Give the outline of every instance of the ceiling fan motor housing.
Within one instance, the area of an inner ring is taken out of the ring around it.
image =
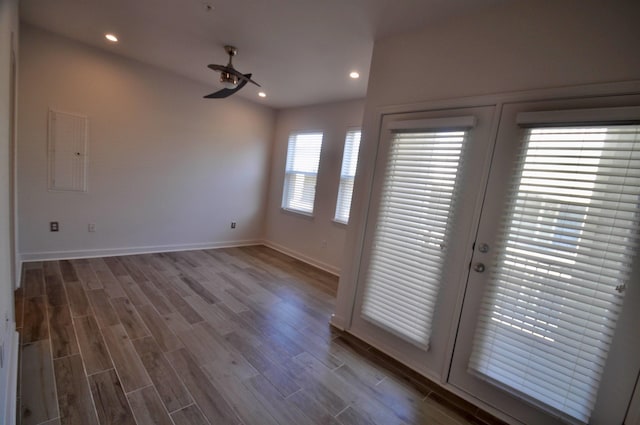
[[[238,83],[238,76],[231,72],[221,71],[220,74],[220,82],[227,88],[231,89],[236,87]],[[232,59],[237,53],[237,47],[229,45],[224,46],[226,52],[229,56],[229,61],[226,68],[233,69]]]

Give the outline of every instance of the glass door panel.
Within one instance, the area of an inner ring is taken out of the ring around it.
[[[466,256],[468,260],[476,204],[480,199],[485,162],[490,159],[490,132],[494,108],[486,107],[386,116],[383,121],[383,129],[374,179],[374,188],[365,240],[365,255],[361,264],[358,289],[351,331],[424,373],[441,381],[449,334],[454,318],[453,314]]]
[[[640,366],[640,339],[632,325],[640,322],[638,310],[640,295],[637,253],[640,213],[640,126],[628,122],[640,119],[639,109],[605,110],[599,120],[597,110],[566,111],[546,114],[522,112],[541,104],[512,104],[504,108],[481,221],[452,363],[449,382],[523,422],[534,424],[568,423],[622,424]],[[523,116],[524,128],[515,124]]]

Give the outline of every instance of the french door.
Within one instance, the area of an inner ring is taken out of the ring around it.
[[[640,212],[640,122],[639,97],[623,97],[503,104],[497,118],[492,107],[386,117],[383,125],[357,293],[351,330],[429,377],[451,385],[510,417],[514,423],[539,424],[573,423],[623,424],[640,366],[640,265],[637,256]]]
[[[351,332],[379,347],[424,374],[438,380],[442,380],[460,280],[466,275],[464,264],[470,253],[478,196],[483,190],[483,173],[490,154],[490,136],[495,108],[483,107],[388,115],[383,118],[381,140],[378,150],[370,212],[365,239],[365,253],[360,269],[358,288],[352,319]]]
[[[619,107],[591,109],[583,106],[606,105],[613,100],[588,100],[504,105],[501,122],[472,260],[449,378],[450,383],[527,424],[579,423],[622,424],[640,368],[639,333],[640,277],[637,259],[640,206],[640,109]],[[614,99],[616,105],[637,102],[638,98]]]

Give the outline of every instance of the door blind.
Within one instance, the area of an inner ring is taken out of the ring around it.
[[[420,347],[428,349],[433,314],[440,284],[457,184],[463,150],[467,133],[463,131],[415,131],[394,133],[390,148],[370,262],[363,298],[362,311],[363,318]]]
[[[518,173],[509,194],[507,213],[502,222],[496,259],[480,312],[469,369],[485,379],[539,405],[544,405],[562,416],[587,423],[594,406],[600,381],[622,303],[637,243],[640,195],[640,125],[618,125],[617,126],[538,128],[528,129],[518,164]]]
[[[321,150],[323,137],[323,133],[293,133],[289,136],[287,155],[283,193],[282,208],[312,215],[314,207],[317,176]]]

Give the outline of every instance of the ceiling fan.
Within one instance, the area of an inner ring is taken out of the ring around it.
[[[210,64],[207,67],[220,73],[220,81],[225,88],[211,94],[204,96],[204,98],[225,98],[235,93],[245,86],[249,81],[259,87],[261,85],[251,79],[252,74],[242,74],[233,67],[232,59],[237,53],[237,48],[233,46],[227,45],[223,47],[229,56],[229,61],[226,66],[222,65]]]

